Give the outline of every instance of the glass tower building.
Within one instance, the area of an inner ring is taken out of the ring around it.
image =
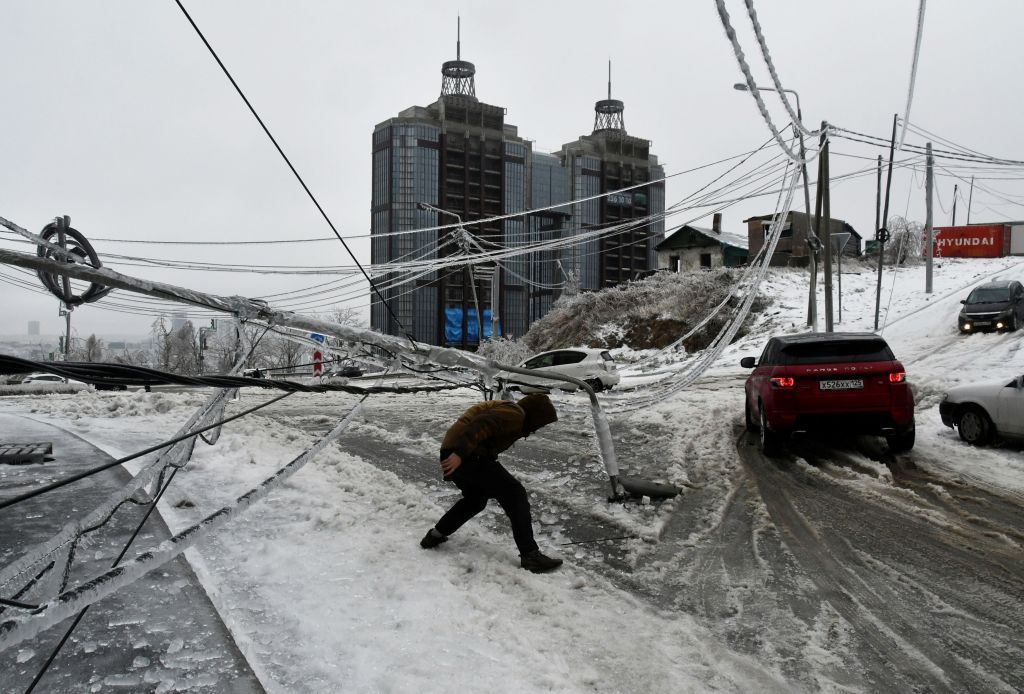
[[[459,59],[444,63],[441,95],[431,106],[412,106],[375,127],[372,138],[371,252],[374,283],[384,300],[371,291],[371,326],[374,330],[431,344],[472,349],[491,336],[492,305],[497,311],[499,335],[518,337],[549,310],[567,282],[594,290],[632,279],[656,266],[653,248],[663,237],[663,221],[643,221],[664,209],[664,183],[571,205],[566,203],[664,176],[655,158],[648,155],[649,142],[626,135],[624,129],[601,128],[552,154],[536,152],[515,126],[505,122],[505,108],[480,102],[476,97],[474,64]],[[394,264],[450,258],[465,253],[533,246],[544,242],[552,247],[468,266],[455,264],[442,270],[393,268]],[[588,237],[588,232],[638,218],[633,228],[608,238]],[[542,211],[496,220],[491,218],[551,207]],[[577,236],[581,241],[558,248],[558,242]],[[459,230],[460,222],[471,235],[469,241]],[[444,210],[442,214],[420,203]]]

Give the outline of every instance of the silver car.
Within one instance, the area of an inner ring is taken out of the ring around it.
[[[946,426],[956,427],[962,440],[974,445],[983,445],[996,436],[1024,439],[1024,374],[1015,378],[989,382],[963,385],[952,388],[946,393],[939,407],[941,419]]]
[[[584,348],[573,348],[548,351],[531,357],[520,363],[518,367],[536,371],[540,374],[547,372],[562,374],[584,381],[596,391],[611,389],[621,381],[613,358],[607,350]],[[502,375],[513,387],[525,393],[536,392],[547,392],[555,388],[570,392],[576,391],[579,387],[570,383],[552,379],[538,378],[517,374],[507,373]]]

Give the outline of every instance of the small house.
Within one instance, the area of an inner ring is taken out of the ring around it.
[[[658,270],[666,269],[675,272],[700,268],[731,267],[745,264],[747,260],[747,239],[744,235],[725,232],[721,231],[721,213],[715,213],[711,228],[688,225],[681,226],[656,246]]]

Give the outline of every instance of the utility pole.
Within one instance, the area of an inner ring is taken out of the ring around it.
[[[457,223],[455,236],[458,244],[465,253],[469,254],[471,247],[471,240],[469,232],[464,227],[462,218],[459,214],[440,208],[425,202],[418,202],[417,207],[421,210],[429,210],[455,218]],[[483,333],[482,316],[476,290],[476,280],[472,265],[467,263],[464,267],[464,276],[469,283],[476,314],[478,333],[478,347],[483,341]],[[468,319],[463,331],[464,341],[468,342],[469,332]]]
[[[829,142],[827,133],[828,123],[822,120],[822,136],[819,169],[823,189],[822,196],[823,213],[827,227],[825,233],[824,283],[825,303],[825,331],[830,333],[834,331],[833,316],[832,271],[832,251],[830,201],[829,178]]]
[[[876,231],[881,228],[880,216],[881,212],[881,183],[882,161],[882,156],[878,155],[877,161],[876,192],[876,208],[875,227]]]
[[[491,293],[491,341],[495,340],[499,334],[499,304],[500,278],[499,269],[496,265],[492,276]]]
[[[66,317],[66,328],[64,344],[64,362],[70,361],[71,326],[71,313],[73,309],[71,305],[64,303],[64,309],[60,312]],[[57,219],[58,243],[62,250],[67,250],[67,240],[66,231],[70,226],[70,217],[65,215]],[[70,277],[66,274],[62,276],[63,293],[65,298],[69,300],[72,295],[70,287]]]
[[[819,154],[816,188],[814,245],[812,247],[815,253],[815,271],[812,277],[812,286],[811,291],[815,293],[814,303],[816,308],[817,252],[821,249],[822,221],[822,209],[824,189],[823,180],[823,160]],[[817,332],[817,315],[815,309],[814,326],[814,331]],[[826,134],[822,131],[821,140],[823,142]]]
[[[881,285],[884,256],[884,244],[888,240],[889,232],[885,227],[887,223],[890,198],[893,162],[897,128],[897,120],[898,114],[894,114],[892,136],[890,148],[884,208],[881,224],[876,233],[877,245],[879,254],[876,293],[876,301],[874,323],[874,329],[878,331],[879,321]]]
[[[969,194],[968,206],[967,215],[967,224],[970,225],[970,218],[972,202],[973,195],[974,181],[974,175],[971,179],[971,184]]]
[[[954,186],[953,204],[952,209],[952,220],[951,225],[956,227],[956,211],[958,190],[958,186],[956,183]]]
[[[926,266],[926,293],[930,294],[933,290],[933,252],[934,240],[933,217],[933,204],[932,200],[933,190],[933,164],[932,143],[928,142],[926,146],[926,231],[927,243]]]

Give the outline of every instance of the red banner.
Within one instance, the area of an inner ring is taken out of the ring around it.
[[[1004,225],[1000,224],[948,227],[935,227],[935,234],[934,257],[986,257],[991,258],[1004,256]]]

